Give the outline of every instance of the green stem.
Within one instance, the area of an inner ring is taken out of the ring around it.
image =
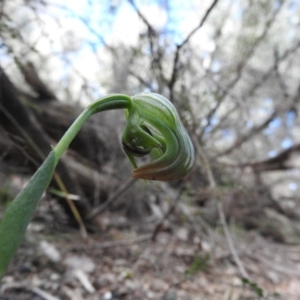
[[[88,119],[93,115],[100,112],[107,110],[120,109],[124,109],[129,108],[131,104],[131,100],[128,96],[121,94],[113,94],[115,95],[110,95],[102,98],[97,101],[86,108],[74,122],[67,131],[61,139],[54,149],[56,156],[56,164],[63,154],[67,149],[74,138],[83,126]]]

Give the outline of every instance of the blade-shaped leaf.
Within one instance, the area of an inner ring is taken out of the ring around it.
[[[23,236],[25,235],[26,229],[33,215],[40,198],[47,187],[52,177],[55,166],[55,152],[51,151],[47,158],[32,178],[20,193],[13,201],[8,208],[0,224],[0,281],[3,276],[13,256],[22,240]]]

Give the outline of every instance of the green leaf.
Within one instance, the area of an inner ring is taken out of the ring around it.
[[[11,260],[24,236],[28,225],[34,213],[40,198],[50,182],[55,168],[55,152],[51,151],[47,158],[25,187],[9,206],[0,224],[0,280],[1,280]]]

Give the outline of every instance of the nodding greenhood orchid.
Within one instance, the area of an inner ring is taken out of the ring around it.
[[[105,96],[89,106],[81,113],[51,152],[28,183],[9,206],[0,223],[0,282],[24,235],[28,224],[33,215],[39,200],[46,189],[54,173],[56,165],[61,157],[68,148],[71,142],[88,119],[93,115],[99,112],[115,109],[126,109],[127,123],[125,127],[122,139],[123,147],[129,159],[135,168],[132,174],[134,178],[165,181],[179,179],[183,177],[189,173],[194,163],[194,149],[190,139],[172,103],[162,96],[152,93],[147,94],[143,93],[130,97],[120,94],[116,94]],[[138,167],[134,157],[142,157],[148,154],[152,155],[152,162]],[[34,140],[23,131],[17,122],[12,122],[25,138],[35,145]]]
[[[151,93],[142,93],[131,97],[131,104],[126,113],[127,123],[123,134],[122,141],[123,147],[128,157],[135,168],[132,174],[134,178],[165,181],[179,179],[183,177],[189,173],[194,163],[194,149],[190,138],[185,129],[173,104],[167,99],[159,94]],[[151,154],[152,161],[142,166],[138,167],[135,161],[134,157],[140,157]]]

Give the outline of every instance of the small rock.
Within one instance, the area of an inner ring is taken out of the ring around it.
[[[79,269],[74,269],[73,272],[73,274],[78,280],[82,285],[86,291],[92,294],[93,293],[96,291],[94,287],[90,281],[87,275],[83,270]]]
[[[95,269],[95,263],[89,257],[83,256],[69,256],[64,260],[64,264],[68,266],[69,268],[74,269],[79,269],[87,273],[92,273]]]
[[[103,296],[103,300],[111,300],[113,296],[111,291],[107,291],[109,292],[105,292],[105,294]]]
[[[53,262],[59,262],[61,260],[61,256],[60,254],[54,245],[49,243],[46,241],[41,241],[40,244],[40,248],[44,255],[46,255],[50,261],[51,260]]]
[[[58,281],[60,279],[60,275],[56,273],[52,273],[50,276],[50,280],[53,281]]]
[[[188,239],[189,231],[185,228],[181,227],[183,228],[179,228],[176,233],[177,238],[182,241],[184,242],[188,241]]]
[[[232,280],[232,284],[235,286],[242,286],[242,282],[240,278],[238,277],[233,277]]]
[[[169,292],[164,296],[163,300],[177,300],[177,298],[178,300],[177,295],[175,291],[171,291]]]

